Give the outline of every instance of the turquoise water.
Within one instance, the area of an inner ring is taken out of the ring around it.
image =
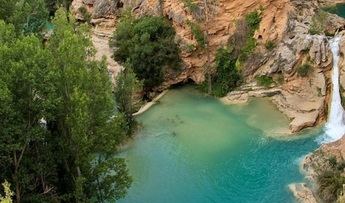
[[[256,202],[279,203],[294,202],[292,195],[286,186],[293,182],[299,182],[303,180],[303,176],[299,171],[299,161],[303,156],[317,147],[315,136],[320,132],[305,132],[307,136],[297,139],[277,139],[271,136],[279,136],[284,132],[288,123],[287,119],[276,110],[269,101],[262,99],[255,100],[246,105],[225,106],[215,99],[203,96],[191,87],[171,91],[162,99],[160,103],[142,115],[139,119],[143,126],[137,138],[121,156],[127,158],[131,175],[134,181],[126,198],[119,202],[144,202],[153,203],[186,202],[190,203],[217,202],[232,202],[236,203],[249,202]]]
[[[345,3],[341,3],[337,4],[337,5],[333,7],[329,7],[324,9],[325,10],[328,12],[335,14],[337,14],[337,15],[342,17],[345,18]]]

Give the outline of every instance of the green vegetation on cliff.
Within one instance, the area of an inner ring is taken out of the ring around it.
[[[327,159],[328,163],[326,163],[329,167],[318,168],[317,184],[318,186],[318,196],[325,202],[335,202],[341,197],[342,197],[344,189],[343,185],[345,184],[345,175],[344,177],[345,162],[343,161],[338,161],[335,157],[331,157]]]
[[[206,44],[207,43],[203,32],[200,25],[194,22],[188,21],[188,26],[189,24],[192,33],[194,37],[197,42],[199,47],[204,48],[205,48]]]
[[[111,41],[111,45],[116,48],[114,54],[114,59],[122,63],[126,63],[131,66],[138,79],[143,81],[143,86],[145,91],[150,91],[155,87],[160,85],[164,80],[166,73],[170,71],[174,71],[178,70],[180,65],[179,50],[177,45],[175,42],[175,31],[169,22],[165,19],[161,17],[147,16],[136,19],[131,16],[124,16],[119,23]]]
[[[297,74],[301,77],[307,77],[312,71],[312,67],[309,63],[305,63],[298,67],[297,72]]]
[[[227,47],[218,49],[216,54],[215,65],[215,71],[212,75],[212,94],[219,97],[225,96],[227,93],[235,88],[239,85],[241,78],[241,64],[245,62],[248,58],[254,51],[257,45],[256,39],[254,38],[254,34],[259,25],[261,21],[261,17],[258,11],[254,11],[246,15],[244,19],[239,20],[236,25],[236,30],[233,36],[229,38],[229,43]],[[201,89],[206,89],[207,84],[203,84]]]
[[[244,35],[244,45],[239,47],[241,49],[238,58],[241,63],[246,61],[250,54],[252,54],[255,49],[257,45],[257,42],[254,36],[255,31],[259,28],[259,25],[261,21],[261,17],[258,11],[255,11],[250,13],[245,16],[245,21],[243,26],[247,28],[243,28],[237,29],[238,34],[243,35]],[[233,43],[235,44],[231,44],[231,46],[236,46],[236,42]]]
[[[309,33],[312,35],[323,34],[325,30],[327,15],[328,14],[324,11],[320,10],[313,16],[311,26],[310,24]],[[327,34],[326,32],[325,34]]]
[[[62,9],[58,9],[52,22],[55,27],[54,33],[45,44],[35,35],[24,35],[17,26],[0,21],[0,163],[0,181],[9,181],[15,194],[14,199],[18,202],[104,202],[108,200],[114,200],[124,197],[131,183],[131,178],[128,174],[125,160],[114,156],[118,146],[127,135],[126,118],[122,113],[117,113],[115,101],[105,62],[89,60],[94,57],[94,51],[90,39],[88,28],[84,25],[77,26],[73,19]]]
[[[217,50],[216,57],[216,73],[212,76],[213,90],[212,88],[213,95],[217,96],[218,97],[224,96],[230,91],[234,89],[238,84],[240,80],[240,76],[237,70],[236,69],[236,59],[232,58],[231,51],[227,48],[221,48]]]
[[[273,78],[269,76],[263,75],[262,76],[258,76],[255,78],[258,84],[265,87],[270,87],[274,82]]]

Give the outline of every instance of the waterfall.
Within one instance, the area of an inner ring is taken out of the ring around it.
[[[341,138],[345,133],[345,126],[344,109],[341,102],[339,78],[340,76],[339,63],[340,53],[339,48],[340,41],[340,37],[335,37],[330,41],[330,45],[333,56],[333,60],[332,81],[332,96],[331,105],[328,122],[326,123],[325,130],[325,136],[322,141],[324,143],[332,142],[337,140]]]

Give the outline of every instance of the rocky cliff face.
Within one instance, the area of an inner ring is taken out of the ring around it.
[[[323,35],[313,35],[309,34],[315,18],[320,7],[344,1],[318,0],[301,1],[297,0],[209,0],[209,19],[206,23],[203,15],[205,8],[202,0],[194,0],[197,6],[192,13],[187,5],[187,1],[177,0],[73,0],[72,11],[77,18],[82,20],[84,16],[80,14],[79,7],[85,7],[91,13],[92,17],[91,23],[94,25],[92,38],[97,51],[97,59],[105,55],[107,59],[110,72],[114,77],[123,68],[111,59],[112,50],[108,46],[109,37],[116,28],[117,16],[122,9],[130,9],[136,16],[149,15],[164,15],[170,19],[177,33],[176,39],[182,51],[181,55],[184,65],[182,73],[178,75],[167,75],[166,81],[159,89],[164,89],[174,84],[186,81],[190,79],[197,83],[203,82],[205,73],[204,68],[208,57],[205,51],[195,48],[197,43],[187,22],[192,21],[198,22],[203,29],[208,28],[208,35],[210,59],[212,64],[217,49],[227,44],[229,39],[234,33],[236,29],[236,21],[242,18],[248,13],[260,9],[262,18],[260,26],[255,35],[258,45],[251,60],[244,64],[243,72],[246,77],[246,83],[251,85],[247,85],[221,99],[227,103],[236,103],[246,101],[249,97],[258,96],[270,96],[281,111],[291,119],[290,128],[292,132],[297,132],[306,127],[313,126],[323,121],[326,117],[328,96],[330,90],[329,77],[332,61],[331,53],[329,49],[328,38]],[[345,20],[335,15],[327,15],[323,21],[325,32],[329,35],[333,35],[339,30],[343,30],[345,26]],[[268,75],[274,78],[279,78],[280,82],[275,85],[270,91],[255,84],[255,76]],[[306,63],[310,64],[312,68],[311,74],[306,77],[297,76],[298,67]],[[277,46],[272,50],[266,50],[265,45],[268,41],[273,43]],[[342,73],[342,83],[345,88],[345,79]],[[191,51],[189,47],[194,47]]]
[[[94,26],[94,43],[97,50],[101,54],[110,55],[102,49],[109,49],[105,47],[105,42],[110,35],[116,28],[116,22],[118,13],[124,9],[131,9],[133,13],[138,16],[147,15],[163,15],[168,17],[172,22],[177,34],[177,40],[182,51],[181,55],[184,62],[184,70],[177,78],[176,76],[168,77],[162,88],[166,88],[172,84],[191,79],[197,83],[204,81],[204,66],[206,62],[206,52],[198,50],[187,50],[186,47],[192,45],[197,45],[187,21],[201,21],[202,28],[206,27],[203,14],[204,9],[202,0],[195,1],[198,6],[198,11],[191,12],[182,0],[84,0],[74,0],[72,4],[72,11],[77,19],[84,20],[79,10],[80,7],[85,7],[91,14],[92,18],[91,22]],[[262,14],[263,20],[256,37],[263,42],[269,40],[279,40],[282,38],[287,26],[288,14],[291,8],[289,0],[249,0],[245,1],[237,0],[233,1],[223,0],[218,1],[209,1],[210,18],[207,25],[209,32],[209,38],[211,61],[213,61],[216,50],[220,47],[225,45],[235,29],[236,20],[243,18],[244,15],[260,8],[265,8]],[[109,58],[110,68],[114,73],[121,68]]]
[[[327,106],[330,89],[329,78],[332,65],[332,55],[330,51],[328,41],[329,37],[324,35],[310,34],[311,27],[312,27],[319,8],[330,2],[306,1],[292,1],[289,1],[289,11],[287,12],[284,30],[279,32],[275,36],[282,36],[275,41],[279,44],[272,52],[261,52],[262,62],[256,64],[252,67],[246,67],[249,72],[247,80],[252,81],[255,76],[265,75],[280,76],[282,81],[281,84],[277,84],[274,88],[280,91],[274,91],[275,94],[269,94],[264,96],[270,96],[274,102],[283,113],[291,119],[290,128],[291,132],[298,132],[304,128],[313,126],[325,120],[328,106]],[[327,14],[323,19],[325,25],[324,29],[327,34],[332,36],[338,31],[344,29],[345,20],[335,15]],[[311,73],[306,77],[302,77],[297,74],[298,69],[305,64],[311,65]],[[238,90],[229,94],[222,100],[227,103],[231,103],[235,101],[238,96]],[[262,90],[256,94],[255,88],[251,91],[244,91],[241,99],[253,96],[262,96]],[[264,18],[260,30],[266,30],[262,28],[265,23]],[[270,31],[271,35],[276,32]],[[260,36],[259,31],[256,35]]]
[[[255,57],[244,65],[243,72],[247,83],[220,100],[227,104],[246,102],[251,97],[271,97],[273,101],[284,114],[291,119],[290,128],[291,132],[297,132],[304,128],[316,125],[323,122],[326,118],[331,87],[330,80],[330,71],[332,67],[332,56],[329,46],[328,39],[337,33],[342,36],[340,65],[341,71],[341,83],[343,94],[345,96],[345,31],[345,20],[335,15],[329,14],[315,20],[321,7],[334,5],[336,3],[345,3],[345,0],[216,0],[209,0],[210,4],[209,8],[210,16],[209,23],[205,23],[203,14],[204,10],[202,0],[196,0],[198,7],[192,14],[183,0],[73,0],[72,11],[77,19],[84,20],[79,8],[84,7],[91,13],[93,29],[92,39],[97,51],[96,58],[101,59],[104,55],[107,59],[110,74],[115,78],[117,73],[123,68],[111,58],[112,51],[109,47],[108,42],[111,35],[116,28],[117,17],[119,12],[124,9],[130,9],[136,16],[149,15],[164,15],[170,19],[177,33],[176,39],[182,51],[181,56],[184,63],[183,72],[179,75],[168,75],[165,82],[160,89],[164,89],[174,84],[186,81],[190,79],[197,83],[204,81],[204,67],[207,61],[207,52],[195,48],[191,50],[186,48],[197,44],[187,23],[189,21],[198,21],[203,29],[208,28],[211,60],[212,63],[217,49],[227,44],[229,39],[234,33],[236,29],[236,21],[244,17],[248,13],[258,9],[262,10],[262,20],[259,28],[255,34],[258,45],[255,51]],[[315,167],[326,167],[326,157],[333,156],[340,160],[345,160],[345,138],[337,142],[323,146],[314,153],[306,157],[303,166],[311,179],[315,178]],[[318,202],[312,190],[304,183],[289,185],[291,189],[300,202]],[[269,88],[259,86],[254,77],[266,74],[277,81]],[[311,68],[310,72],[305,78],[296,73],[303,64],[309,64]],[[316,20],[321,20],[323,25],[323,34],[311,33]],[[276,46],[272,51],[265,48],[267,42],[273,42]]]

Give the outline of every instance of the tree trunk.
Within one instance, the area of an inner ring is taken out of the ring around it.
[[[15,193],[16,198],[16,202],[19,203],[21,202],[21,195],[20,186],[18,178],[18,173],[19,167],[28,143],[28,141],[26,141],[26,142],[21,150],[19,157],[17,159],[17,153],[15,152],[13,152],[13,161],[14,166],[13,179],[15,183],[16,195]]]
[[[20,195],[21,197],[20,191],[20,187],[18,181],[19,180],[14,181],[16,182],[16,195],[15,193],[16,198],[16,202],[19,203],[21,202],[21,198]]]

